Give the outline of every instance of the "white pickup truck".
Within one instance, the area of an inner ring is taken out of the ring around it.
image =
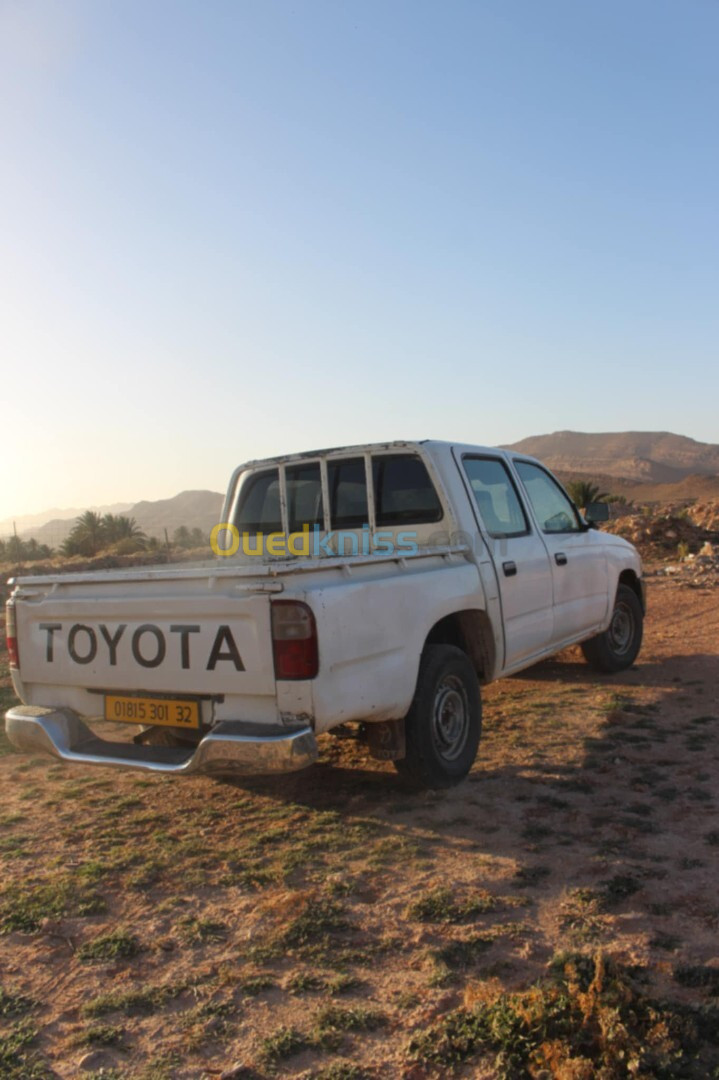
[[[447,786],[464,779],[476,757],[481,727],[480,685],[520,670],[576,642],[589,662],[606,673],[630,667],[640,650],[645,602],[640,558],[631,544],[594,526],[606,507],[579,512],[556,479],[536,460],[503,450],[433,441],[364,445],[277,458],[243,465],[232,476],[216,541],[223,545],[214,560],[195,565],[19,578],[7,604],[7,636],[13,682],[23,704],[6,713],[7,736],[19,750],[48,753],[64,761],[179,774],[249,774],[296,770],[316,760],[318,734],[340,728],[364,736],[375,756],[394,761],[398,771],[422,786]],[[92,724],[111,720],[120,736],[99,737]]]

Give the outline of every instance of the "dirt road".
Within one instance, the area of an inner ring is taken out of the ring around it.
[[[637,667],[621,677],[596,677],[573,652],[485,690],[484,734],[478,762],[468,781],[450,792],[415,794],[403,788],[393,770],[370,760],[352,743],[327,738],[322,762],[309,772],[260,784],[156,779],[62,766],[17,755],[0,741],[0,1076],[207,1077],[244,1063],[242,1075],[334,1078],[460,1076],[584,1076],[610,1009],[629,1051],[613,1056],[607,1076],[628,1076],[632,1053],[643,1064],[630,1075],[663,1075],[652,1054],[676,1076],[708,1076],[719,1058],[706,1019],[719,992],[719,744],[719,613],[716,590],[699,590],[656,578],[651,583],[646,643]],[[526,1017],[541,999],[541,1030]],[[599,953],[609,964],[590,967]]]

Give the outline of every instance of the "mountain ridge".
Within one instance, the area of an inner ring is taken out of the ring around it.
[[[29,530],[36,529],[51,522],[66,520],[72,521],[88,509],[98,513],[124,514],[134,505],[128,501],[80,508],[68,508],[54,507],[38,513],[32,514],[16,515],[0,521],[0,537],[12,534],[15,528],[20,535],[29,535]]]
[[[564,430],[549,434],[529,437],[505,446],[505,448],[537,457],[554,471],[592,473],[629,480],[635,483],[675,484],[693,475],[715,477],[719,475],[719,445],[702,442],[669,432],[619,432],[589,433]]]
[[[225,495],[205,489],[183,491],[172,497],[159,500],[145,500],[132,504],[126,504],[121,513],[135,519],[140,528],[148,535],[163,539],[166,529],[170,538],[174,531],[183,524],[190,529],[197,527],[208,534],[219,519]],[[55,519],[19,532],[21,538],[27,540],[32,538],[55,549],[69,536],[77,516],[84,511],[78,511],[74,518]]]

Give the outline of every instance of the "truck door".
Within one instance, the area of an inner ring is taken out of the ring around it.
[[[557,647],[603,622],[607,614],[608,600],[608,569],[602,534],[583,525],[573,504],[553,476],[544,468],[533,462],[514,459],[514,465],[527,495],[549,554],[553,583],[554,623],[554,643]]]
[[[463,454],[462,466],[474,499],[475,514],[479,523],[481,536],[489,551],[494,565],[501,602],[505,651],[503,668],[510,668],[547,649],[553,639],[552,574],[547,549],[542,539],[533,528],[506,463],[498,456]]]

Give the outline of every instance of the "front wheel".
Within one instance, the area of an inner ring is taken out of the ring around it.
[[[394,763],[397,771],[419,786],[435,788],[451,787],[466,777],[476,757],[481,731],[481,702],[477,675],[467,655],[460,649],[447,645],[432,645],[426,647],[422,655],[415,696],[405,720],[406,757]]]
[[[643,632],[643,613],[641,603],[632,589],[621,583],[618,588],[611,620],[607,630],[582,643],[581,648],[585,658],[592,667],[601,672],[614,673],[627,669],[633,664],[640,650]]]

